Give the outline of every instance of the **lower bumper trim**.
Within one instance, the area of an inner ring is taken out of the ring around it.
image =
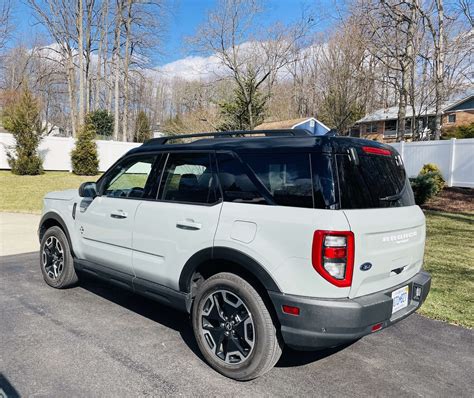
[[[328,300],[290,295],[274,292],[269,292],[281,325],[281,333],[286,344],[295,349],[308,350],[319,349],[337,346],[356,340],[372,332],[372,327],[380,323],[383,329],[405,318],[417,310],[426,298],[430,289],[431,278],[428,273],[421,271],[412,278],[400,285],[383,291],[352,299],[336,299]],[[409,301],[407,307],[392,314],[392,302],[391,293],[398,288],[409,285]],[[300,315],[296,316],[283,313],[281,309],[283,305],[290,305],[300,308]],[[422,294],[419,301],[412,299],[414,284],[422,288]]]

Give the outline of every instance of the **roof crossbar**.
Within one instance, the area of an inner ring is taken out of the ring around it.
[[[249,135],[263,134],[267,137],[284,136],[304,137],[313,136],[313,135],[309,130],[303,129],[282,129],[278,130],[263,130],[241,131],[212,132],[210,133],[199,133],[179,135],[170,136],[148,139],[150,140],[145,141],[143,145],[163,145],[174,140],[190,138],[205,138],[209,137],[216,138],[229,138],[234,137],[238,138]]]

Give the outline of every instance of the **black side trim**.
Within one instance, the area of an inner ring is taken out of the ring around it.
[[[183,293],[162,285],[143,279],[135,277],[133,281],[135,292],[159,302],[172,307],[182,312],[190,312],[192,302],[189,297],[189,294]]]
[[[121,272],[105,266],[85,260],[79,259],[74,259],[74,264],[76,269],[83,272],[124,288],[133,291],[133,280],[134,276],[126,273]]]
[[[46,212],[42,217],[39,224],[38,235],[38,237],[41,243],[41,231],[45,223],[50,220],[54,220],[55,221],[60,225],[64,232],[68,241],[73,257],[74,255],[74,251],[72,246],[70,237],[66,224],[59,214],[58,214],[54,212]]]
[[[212,248],[206,248],[194,254],[186,263],[180,275],[179,284],[180,291],[188,293],[190,290],[192,275],[198,266],[209,260],[220,260],[235,263],[239,265],[256,277],[264,286],[268,290],[276,292],[281,292],[281,290],[266,270],[257,261],[245,254],[237,250],[225,247],[216,247]]]
[[[183,312],[189,312],[191,307],[192,302],[189,298],[189,294],[179,292],[165,286],[130,275],[99,264],[84,260],[75,259],[74,263],[77,270],[101,279],[105,281],[134,292],[156,301],[172,307]]]

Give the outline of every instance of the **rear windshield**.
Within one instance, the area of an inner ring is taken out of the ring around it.
[[[402,163],[393,156],[369,155],[359,155],[359,164],[355,164],[348,155],[336,155],[336,160],[339,179],[339,196],[341,209],[356,209],[410,206],[415,204],[412,190],[408,180]]]

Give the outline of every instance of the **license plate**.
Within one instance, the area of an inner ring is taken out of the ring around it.
[[[392,293],[393,306],[392,307],[392,314],[408,306],[409,288],[409,286],[405,286],[401,288],[400,288],[393,292]]]

